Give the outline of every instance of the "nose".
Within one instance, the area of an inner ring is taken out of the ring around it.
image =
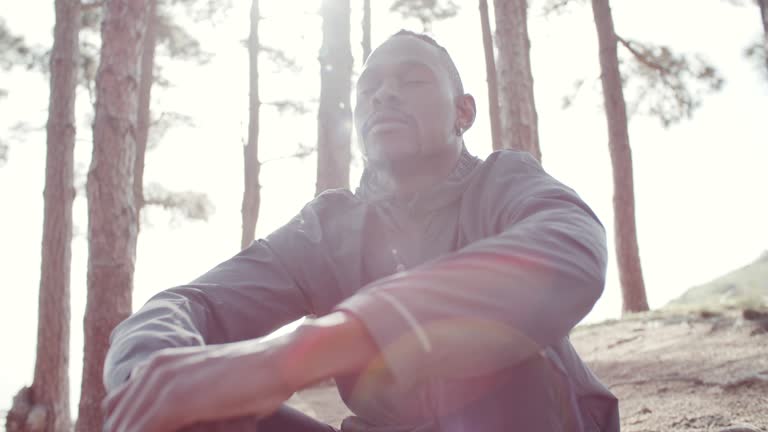
[[[400,102],[400,98],[397,87],[397,84],[389,80],[384,80],[373,95],[372,102],[374,106],[378,106],[385,105],[385,106],[394,105]]]

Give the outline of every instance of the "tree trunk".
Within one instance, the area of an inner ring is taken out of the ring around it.
[[[365,62],[370,54],[372,49],[371,46],[371,7],[370,0],[364,0],[363,13],[362,29],[363,33],[362,41],[363,55],[363,62]]]
[[[486,70],[488,91],[489,113],[491,126],[492,140],[492,147],[494,151],[502,149],[501,136],[501,121],[499,111],[498,88],[497,75],[493,40],[490,27],[490,23],[487,0],[480,0],[479,4],[482,33],[486,64]]]
[[[614,189],[615,245],[623,297],[623,312],[633,312],[648,311],[648,306],[639,256],[636,230],[632,160],[628,134],[628,124],[617,54],[617,42],[612,19],[609,0],[592,0],[592,7],[598,36],[602,86],[609,137],[609,147],[613,171]]]
[[[260,186],[259,182],[260,164],[258,157],[259,118],[260,104],[258,82],[258,60],[260,48],[258,32],[259,17],[259,0],[252,0],[250,22],[250,33],[248,46],[249,56],[249,85],[250,89],[249,100],[249,118],[248,141],[244,149],[244,191],[241,211],[242,215],[242,229],[241,248],[245,249],[255,238],[255,229],[258,218],[260,206]]]
[[[71,429],[69,389],[70,293],[71,248],[72,232],[72,208],[75,191],[73,183],[75,131],[75,106],[79,49],[80,3],[76,0],[55,0],[55,15],[54,42],[50,58],[50,88],[44,199],[44,215],[38,317],[37,349],[33,383],[27,401],[32,409],[20,415],[15,424],[7,423],[8,430],[65,432]]]
[[[316,195],[327,189],[349,188],[349,175],[352,115],[350,105],[353,60],[351,52],[350,35],[350,0],[323,0],[321,10],[323,39],[319,57],[321,76],[321,85],[318,121],[318,155]]]
[[[539,145],[537,119],[533,90],[533,81],[530,60],[530,43],[527,27],[527,7],[526,0],[494,0],[496,28],[496,42],[498,49],[498,60],[497,65],[500,97],[499,102],[501,121],[501,147],[509,148],[528,152],[541,162],[541,153]]]
[[[136,139],[142,45],[149,15],[150,4],[149,0],[110,0],[106,4],[102,28],[102,45],[96,83],[95,119],[93,128],[94,146],[87,184],[89,218],[88,229],[89,249],[87,283],[88,293],[84,325],[85,331],[85,342],[82,389],[76,431],[81,432],[102,431],[103,419],[100,404],[105,395],[102,379],[103,365],[112,329],[130,314],[137,227],[136,211],[134,205],[134,170],[136,154]]]
[[[144,193],[143,178],[147,145],[151,120],[151,92],[154,81],[154,72],[155,52],[157,41],[157,28],[158,24],[157,9],[157,0],[148,0],[149,4],[146,32],[143,42],[143,47],[141,57],[140,77],[138,93],[138,105],[136,143],[136,155],[135,159],[133,188],[134,196],[134,207],[136,212],[137,228],[137,234],[141,227],[140,216],[145,203]]]
[[[764,46],[765,62],[766,70],[768,73],[768,0],[757,0],[758,5],[760,10],[762,23],[764,31],[764,38],[763,42]]]

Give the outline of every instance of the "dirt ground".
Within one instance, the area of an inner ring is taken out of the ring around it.
[[[619,398],[623,432],[676,431],[737,432],[755,430],[768,432],[768,312],[735,309],[716,312],[682,312],[664,311],[635,315],[625,319],[578,327],[574,331],[571,338],[576,348],[588,364]],[[293,406],[336,427],[349,412],[340,400],[334,387],[326,385],[302,391],[289,401]]]

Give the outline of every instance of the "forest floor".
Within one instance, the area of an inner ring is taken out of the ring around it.
[[[622,432],[676,431],[768,431],[768,312],[749,309],[725,309],[717,311],[678,311],[662,309],[654,312],[632,315],[626,318],[577,327],[571,335],[572,342],[584,360],[620,400]],[[305,390],[293,396],[289,404],[336,427],[349,414],[333,386],[325,385]]]

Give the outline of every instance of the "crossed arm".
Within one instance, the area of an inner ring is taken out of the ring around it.
[[[147,361],[136,366],[130,379],[112,392],[104,402],[106,417],[105,432],[160,432],[173,431],[193,423],[245,416],[263,417],[273,412],[296,391],[326,378],[361,370],[369,365],[379,352],[360,320],[345,312],[337,311],[323,317],[307,320],[295,332],[264,342],[255,340],[236,342],[231,344],[168,349],[157,353]]]
[[[500,165],[498,175],[486,183],[498,190],[483,190],[490,201],[467,207],[487,212],[480,216],[489,230],[484,239],[413,270],[377,281],[337,305],[330,314],[307,321],[293,333],[265,342],[254,339],[295,318],[313,313],[313,300],[301,282],[329,273],[320,271],[325,265],[298,259],[304,251],[317,246],[319,217],[312,211],[305,212],[274,238],[293,250],[276,254],[265,244],[258,243],[185,288],[165,293],[119,327],[105,367],[107,431],[171,431],[196,422],[248,415],[265,416],[272,412],[295,391],[325,378],[368,369],[408,383],[431,377],[455,377],[485,373],[514,365],[563,337],[587,313],[602,292],[607,255],[603,227],[578,197],[531,164],[513,159]],[[275,265],[276,255],[298,258]],[[317,285],[333,287],[339,283],[322,279]],[[310,256],[322,260],[321,252]],[[153,312],[153,304],[164,305]],[[296,267],[308,269],[301,275]]]

